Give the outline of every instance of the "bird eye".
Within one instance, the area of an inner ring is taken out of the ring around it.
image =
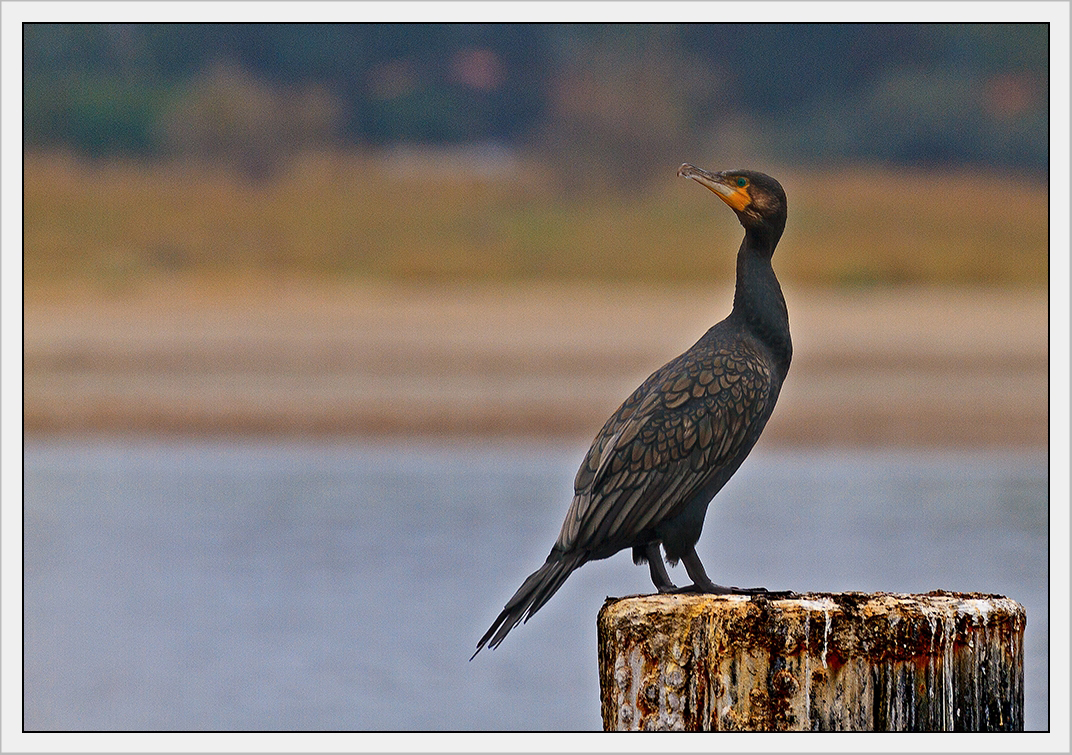
[[[748,179],[744,177],[738,177],[736,180],[736,185],[742,188],[748,185]]]

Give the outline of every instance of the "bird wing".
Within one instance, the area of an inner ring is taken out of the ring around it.
[[[622,405],[601,429],[575,479],[575,494],[555,548],[568,551],[578,547],[594,550],[616,543],[625,548],[644,530],[676,515],[723,467],[731,462],[751,435],[751,418],[762,416],[771,393],[771,371],[762,358],[751,349],[737,343],[734,348],[711,351],[692,349],[654,373]]]

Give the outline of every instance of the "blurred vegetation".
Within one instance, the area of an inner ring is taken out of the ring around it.
[[[322,87],[276,87],[228,64],[217,63],[192,79],[163,113],[163,146],[167,153],[231,166],[243,172],[253,181],[272,175],[294,155],[306,149],[331,143],[340,115],[339,103]]]
[[[402,143],[444,145],[489,143],[536,152],[562,188],[584,188],[598,170],[618,189],[642,187],[683,153],[778,161],[795,165],[863,160],[898,165],[1001,167],[1043,175],[1047,166],[1048,27],[1044,24],[29,24],[24,27],[24,133],[27,148],[65,148],[86,156],[183,156],[233,162],[256,176],[268,175],[298,149],[334,142],[351,147],[380,147]]]
[[[711,195],[667,169],[663,185],[642,193],[597,192],[584,196],[563,196],[536,164],[509,163],[497,171],[474,172],[459,167],[466,155],[403,153],[378,157],[329,150],[298,154],[274,177],[251,183],[239,168],[175,161],[156,165],[133,159],[91,163],[71,156],[31,153],[26,156],[24,254],[27,284],[87,282],[110,289],[164,276],[349,279],[434,281],[564,279],[672,282],[731,278],[741,232],[731,213]],[[1047,278],[1047,189],[1022,178],[982,173],[874,168],[830,171],[777,171],[790,196],[790,221],[775,263],[786,282],[823,285],[863,285],[912,283],[1043,284]]]
[[[705,192],[691,190],[672,175],[683,160],[711,168],[756,167],[778,175],[789,191],[791,219],[778,269],[790,280],[820,284],[963,282],[1040,285],[1047,276],[1048,27],[1039,24],[64,24],[24,25],[25,269],[28,283],[85,280],[111,284],[162,275],[302,275],[426,280],[564,278],[671,281],[730,277],[740,228]]]

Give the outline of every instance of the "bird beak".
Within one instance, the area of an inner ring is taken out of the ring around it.
[[[699,183],[718,195],[724,202],[737,212],[741,212],[750,204],[751,200],[746,188],[740,188],[731,183],[731,179],[727,178],[721,173],[711,173],[686,163],[681,165],[678,171],[678,176],[689,178]]]

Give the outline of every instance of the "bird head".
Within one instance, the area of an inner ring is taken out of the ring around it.
[[[713,192],[735,211],[742,225],[746,230],[772,237],[775,243],[785,228],[787,205],[785,192],[777,180],[763,173],[747,170],[732,170],[713,173],[686,163],[679,168],[678,175],[694,180]]]

